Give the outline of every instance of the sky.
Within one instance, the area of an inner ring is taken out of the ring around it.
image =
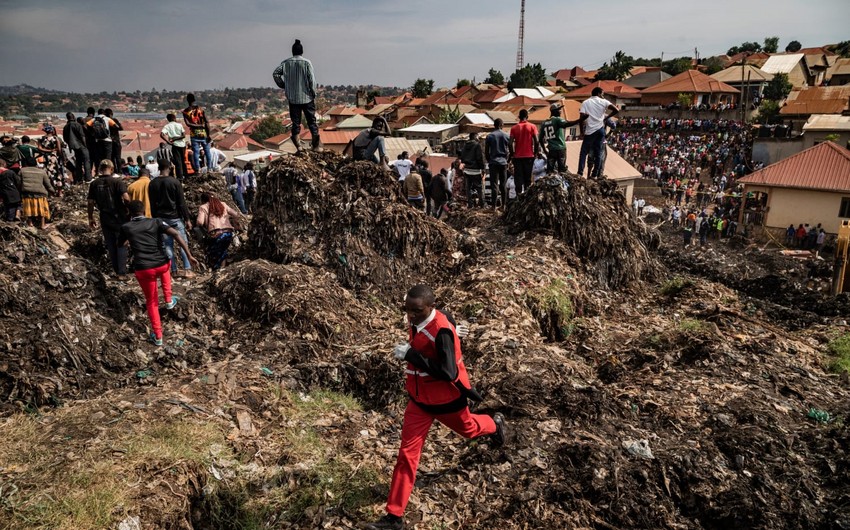
[[[161,89],[194,90],[234,87],[273,86],[271,73],[290,53],[295,38],[302,40],[305,58],[312,60],[319,84],[411,86],[418,77],[434,79],[437,86],[451,86],[460,78],[483,80],[492,66],[507,76],[515,69],[520,0],[177,0],[0,0],[0,32],[3,48],[0,58],[0,85],[26,84],[58,90],[84,92]],[[703,58],[725,52],[730,46],[775,35],[780,37],[780,52],[791,39],[812,47],[850,39],[850,0],[816,0],[806,3],[795,0],[610,0],[603,2],[568,0],[526,0],[524,62],[541,63],[548,72],[577,65],[594,70],[620,49],[635,57],[690,57],[696,47]]]

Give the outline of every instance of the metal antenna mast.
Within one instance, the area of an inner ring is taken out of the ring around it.
[[[518,41],[518,45],[516,63],[516,70],[520,70],[524,65],[524,24],[525,4],[525,0],[521,0],[521,13],[519,25]]]

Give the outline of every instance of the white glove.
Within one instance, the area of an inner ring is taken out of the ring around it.
[[[469,328],[467,324],[460,323],[456,328],[456,331],[459,338],[463,339],[467,337],[469,333]]]
[[[404,360],[406,355],[410,349],[410,345],[407,343],[402,343],[395,346],[393,353],[394,357],[398,360]]]

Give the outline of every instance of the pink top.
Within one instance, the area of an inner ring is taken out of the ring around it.
[[[225,204],[225,214],[221,216],[214,216],[209,214],[209,204],[207,203],[200,206],[197,218],[197,225],[205,228],[209,233],[218,230],[232,230],[233,226],[230,222],[230,218],[240,216],[237,212]]]

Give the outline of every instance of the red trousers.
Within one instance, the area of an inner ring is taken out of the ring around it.
[[[455,413],[435,415],[427,413],[410,400],[405,411],[400,447],[396,465],[394,469],[386,511],[392,515],[402,516],[404,512],[414,485],[422,448],[430,428],[435,419],[465,438],[473,438],[495,433],[497,429],[491,416],[472,414],[467,407]]]
[[[151,322],[153,332],[158,340],[162,338],[162,329],[159,312],[159,305],[157,291],[157,280],[161,281],[164,298],[166,303],[172,302],[172,293],[170,273],[170,261],[159,267],[134,272],[143,292],[146,300],[147,311]]]

